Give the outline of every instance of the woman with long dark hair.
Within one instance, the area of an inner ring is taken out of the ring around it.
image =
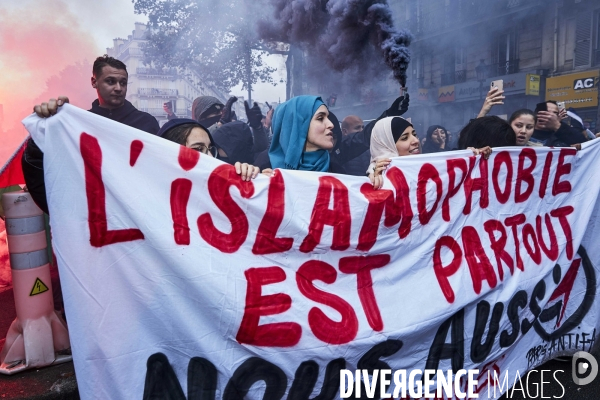
[[[462,130],[459,137],[458,146],[459,149],[475,148],[481,148],[487,146],[491,147],[516,146],[516,133],[508,122],[496,116],[485,116],[470,121]]]
[[[422,148],[422,152],[425,154],[447,151],[446,145],[447,131],[443,126],[439,125],[433,125],[428,128],[425,142]]]
[[[535,128],[536,118],[534,112],[528,109],[521,109],[514,112],[509,119],[509,123],[515,132],[516,136],[516,146],[540,146],[542,145],[532,143],[530,139],[533,134]]]

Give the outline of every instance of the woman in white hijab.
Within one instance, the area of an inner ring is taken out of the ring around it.
[[[390,158],[395,157],[421,154],[420,144],[414,128],[412,124],[403,118],[399,117],[387,117],[378,121],[373,128],[370,145],[371,163],[367,172],[375,190],[378,189],[383,185],[383,178],[382,174],[391,162]],[[481,154],[487,159],[492,151],[490,147],[485,147],[481,149],[469,148],[477,155]]]

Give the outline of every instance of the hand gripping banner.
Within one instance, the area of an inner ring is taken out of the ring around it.
[[[572,148],[496,148],[488,161],[467,151],[395,158],[386,173],[384,188],[375,192],[366,178],[278,169],[273,177],[260,176],[250,182],[241,181],[233,167],[208,156],[66,104],[54,117],[43,120],[31,115],[23,122],[43,152],[54,249],[58,260],[80,394],[83,399],[101,398],[120,399],[158,398],[169,391],[171,398],[204,399],[334,399],[339,398],[342,370],[439,370],[444,371],[479,370],[475,392],[482,398],[497,398],[513,384],[515,377],[559,355],[591,350],[600,330],[598,270],[600,263],[599,189],[600,147],[597,140],[584,144],[579,152]],[[452,390],[464,390],[466,383],[460,379]]]

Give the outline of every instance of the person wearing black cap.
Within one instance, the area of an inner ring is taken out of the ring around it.
[[[192,119],[185,119],[181,118],[168,121],[160,130],[157,135],[163,138],[200,152],[211,157],[218,157],[218,151],[212,136],[208,130],[198,122]],[[237,174],[241,176],[243,180],[248,181],[256,177],[260,171],[258,167],[252,165],[248,162],[238,160],[230,163],[235,167]]]

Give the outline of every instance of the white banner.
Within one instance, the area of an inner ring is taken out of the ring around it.
[[[539,148],[496,148],[488,161],[467,151],[396,158],[387,172],[384,189],[375,192],[365,178],[319,173],[278,170],[273,178],[262,176],[244,183],[227,164],[164,140],[65,104],[56,116],[43,120],[31,115],[23,122],[45,154],[44,162],[54,247],[60,271],[80,395],[84,399],[122,399],[161,398],[163,391],[171,391],[171,398],[264,399],[340,398],[340,369],[443,370],[479,369],[478,397],[497,398],[523,373],[558,355],[590,350],[600,327],[597,274],[600,263],[599,189],[600,147],[597,140],[584,144],[582,150]],[[488,380],[488,371],[508,375],[508,387]],[[466,381],[455,386],[464,391]]]

